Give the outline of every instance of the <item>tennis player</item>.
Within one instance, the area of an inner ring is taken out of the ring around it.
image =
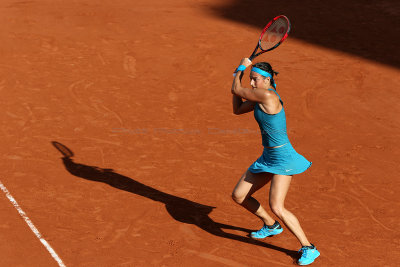
[[[297,218],[284,206],[284,201],[290,185],[293,175],[306,171],[313,164],[296,152],[287,136],[285,112],[283,106],[283,102],[277,92],[274,77],[277,73],[272,68],[269,63],[261,62],[253,65],[250,72],[251,89],[242,86],[241,81],[244,70],[253,63],[247,58],[241,60],[237,74],[234,79],[231,91],[233,95],[232,101],[234,114],[239,115],[252,111],[261,131],[263,150],[262,154],[247,170],[240,179],[232,194],[233,200],[257,216],[263,221],[264,225],[260,230],[251,233],[251,238],[260,239],[279,234],[284,230],[279,222],[273,219],[252,195],[270,181],[269,204],[272,211],[296,237],[303,247],[299,250],[300,256],[298,265],[309,265],[321,254],[314,245],[310,243],[302,229]]]

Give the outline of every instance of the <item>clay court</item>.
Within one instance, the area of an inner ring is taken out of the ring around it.
[[[259,220],[231,200],[231,193],[240,176],[262,153],[261,137],[252,113],[239,116],[232,114],[231,93],[232,73],[242,58],[251,53],[266,22],[279,14],[285,14],[291,20],[292,30],[287,40],[278,48],[259,57],[255,61],[269,61],[279,73],[276,79],[278,91],[285,103],[289,138],[297,151],[314,163],[305,173],[294,176],[285,206],[298,217],[308,237],[322,253],[312,266],[398,266],[400,258],[400,185],[399,181],[400,137],[400,57],[399,53],[400,5],[396,0],[366,1],[300,1],[178,0],[115,0],[111,1],[67,0],[5,1],[0,2],[0,35],[1,171],[0,183],[7,189],[0,192],[0,266],[60,266],[107,266],[294,266],[299,243],[286,228],[281,235],[257,241],[249,238],[248,233],[262,226]],[[26,222],[27,216],[58,256],[49,252]],[[267,207],[268,191],[268,186],[256,193],[255,197]],[[10,199],[11,195],[26,214],[24,218]]]

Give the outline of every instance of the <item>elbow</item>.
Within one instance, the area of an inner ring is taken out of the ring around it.
[[[233,110],[233,114],[235,115],[239,115],[242,113],[238,111],[240,110]]]

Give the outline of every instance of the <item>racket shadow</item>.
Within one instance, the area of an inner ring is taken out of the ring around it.
[[[282,252],[297,260],[298,256],[297,251],[290,250],[276,246],[247,237],[229,233],[223,231],[223,229],[235,230],[244,232],[249,235],[252,230],[244,228],[216,222],[209,217],[209,215],[215,207],[205,205],[166,193],[146,185],[126,176],[117,173],[110,169],[106,169],[95,166],[86,165],[74,162],[71,155],[73,155],[72,151],[62,144],[58,142],[51,142],[63,155],[62,160],[65,167],[68,172],[77,177],[92,181],[105,183],[117,189],[125,191],[151,199],[158,202],[164,203],[167,211],[174,219],[180,222],[188,224],[192,224],[213,235],[246,243],[260,246]],[[61,151],[67,151],[72,152],[67,154]]]

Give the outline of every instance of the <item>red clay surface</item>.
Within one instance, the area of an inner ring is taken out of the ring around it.
[[[247,232],[261,226],[260,222],[230,199],[231,192],[240,176],[262,151],[258,127],[251,114],[236,116],[232,114],[230,89],[233,70],[242,58],[251,52],[261,28],[226,19],[209,11],[208,6],[223,5],[230,1],[193,0],[33,1],[4,1],[0,5],[0,43],[1,143],[1,180],[67,266],[292,266],[295,253],[299,248],[298,241],[286,230],[282,235],[261,241],[247,239]],[[307,235],[322,253],[313,266],[397,266],[400,259],[399,184],[400,86],[399,69],[290,37],[281,47],[262,56],[258,60],[267,60],[280,72],[277,78],[278,91],[284,100],[290,138],[296,150],[313,162],[312,168],[294,178],[286,203],[287,208],[297,215]],[[1,197],[0,222],[0,266],[58,266],[2,193]],[[76,154],[70,159],[61,160],[62,155],[52,144],[53,140],[62,144]],[[255,194],[266,206],[268,187]]]

